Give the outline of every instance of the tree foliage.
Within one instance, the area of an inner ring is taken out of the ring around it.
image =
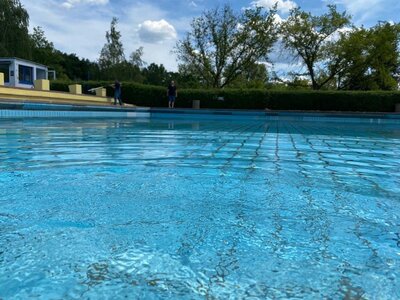
[[[123,45],[121,39],[122,35],[117,29],[118,19],[114,17],[111,22],[110,30],[106,32],[106,42],[101,51],[99,60],[100,74],[101,79],[108,80],[112,80],[116,79],[134,81],[139,82],[143,82],[143,77],[141,73],[141,68],[146,63],[142,60],[143,50],[142,46],[130,54],[129,61],[126,60]]]
[[[48,66],[53,67],[60,64],[62,59],[57,54],[55,49],[53,43],[49,42],[45,36],[44,30],[40,27],[33,28],[33,32],[30,36],[32,45],[32,59],[37,62],[39,62]],[[61,70],[57,70],[58,72]]]
[[[266,12],[260,8],[248,9],[240,13],[235,13],[228,4],[223,7],[204,12],[203,15],[193,20],[190,31],[183,40],[179,41],[176,48],[176,52],[182,65],[181,69],[188,73],[199,77],[204,86],[221,88],[229,84],[242,74],[253,67],[258,60],[265,60],[271,50],[277,35],[274,21],[275,9]]]
[[[142,58],[143,54],[143,47],[139,47],[139,48],[132,52],[129,58],[129,62],[134,66],[136,66],[140,68],[144,66],[146,64],[143,60]]]
[[[19,0],[0,0],[0,56],[21,57],[29,59],[31,56],[31,51],[30,40],[28,31],[29,23],[29,14],[22,5]]]
[[[373,84],[370,89],[379,90],[391,90],[397,88],[397,83],[394,76],[399,69],[399,52],[400,32],[400,28],[399,24],[383,23],[385,24],[379,24],[369,30],[369,36],[370,44],[368,48],[369,57],[368,61],[370,66],[370,73],[369,75]]]
[[[158,65],[152,62],[149,66],[144,69],[143,70],[143,74],[145,78],[145,79],[144,83],[152,85],[163,85],[161,86],[167,85],[168,79],[169,79],[168,72],[165,67],[161,64],[162,65]]]
[[[267,85],[269,80],[269,76],[266,65],[260,63],[256,63],[251,67],[247,68],[244,72],[229,84],[228,87],[233,88],[265,88]]]
[[[103,47],[100,54],[99,63],[101,69],[108,69],[122,63],[126,62],[123,45],[121,39],[121,33],[117,29],[118,19],[114,17],[111,22],[110,31],[106,31],[106,43]]]
[[[310,77],[313,89],[318,90],[334,78],[341,68],[341,57],[333,55],[338,53],[335,49],[336,42],[332,41],[333,35],[350,23],[350,17],[345,12],[339,13],[334,5],[328,5],[328,12],[320,16],[314,16],[310,13],[303,11],[299,8],[292,9],[287,20],[282,23],[280,31],[284,47],[293,53],[295,57],[301,60],[304,64]]]
[[[359,90],[392,90],[397,88],[397,82],[395,78],[400,66],[399,53],[400,31],[400,25],[387,23],[385,22],[368,29],[362,28],[356,28],[352,31],[342,35],[343,37],[338,43],[338,50],[345,64],[345,68],[340,72],[340,78],[339,87],[342,89]]]

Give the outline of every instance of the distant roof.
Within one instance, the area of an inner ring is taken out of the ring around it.
[[[0,57],[0,60],[14,60],[26,62],[36,65],[41,66],[47,68],[48,68],[47,66],[39,63],[36,63],[36,62],[25,59],[23,59],[15,57]]]

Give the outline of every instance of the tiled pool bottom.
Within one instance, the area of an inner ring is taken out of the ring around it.
[[[224,121],[124,120],[100,120],[38,120],[0,121],[0,298],[7,299],[234,299],[400,299],[400,126],[249,121],[241,122]]]

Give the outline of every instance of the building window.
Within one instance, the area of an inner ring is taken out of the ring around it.
[[[46,70],[37,68],[36,71],[36,79],[38,80],[43,79],[47,79],[46,74]]]
[[[33,69],[34,68],[21,65],[19,65],[19,83],[24,84],[33,84]]]
[[[54,70],[48,70],[48,79],[50,80],[54,80],[58,79],[56,77],[56,71]]]
[[[9,68],[10,64],[5,62],[0,62],[0,73],[3,73],[4,75],[4,81],[5,83],[9,83]]]

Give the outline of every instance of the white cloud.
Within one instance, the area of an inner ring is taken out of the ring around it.
[[[279,12],[283,13],[287,13],[292,9],[297,7],[298,6],[294,1],[290,0],[256,0],[258,1],[253,1],[251,4],[254,6],[269,8],[271,8],[276,4],[277,4],[277,8]]]
[[[324,2],[342,5],[349,14],[355,17],[354,20],[359,25],[364,23],[375,19],[378,20],[386,15],[390,15],[392,11],[396,11],[396,9],[399,5],[398,0],[324,0]]]
[[[281,24],[284,20],[279,14],[275,14],[274,17],[274,23],[277,25]]]
[[[163,19],[159,21],[155,21],[147,20],[140,24],[138,33],[141,41],[147,43],[153,44],[154,43],[161,43],[168,40],[177,40],[177,32],[173,26]]]
[[[71,9],[73,6],[73,4],[69,2],[63,2],[61,6],[67,9]]]
[[[70,9],[77,5],[82,4],[99,5],[103,5],[108,4],[109,0],[67,0],[60,5],[65,8]]]
[[[381,0],[336,0],[327,2],[334,2],[335,4],[339,4],[345,6],[346,10],[352,14],[355,14],[364,13],[371,10],[371,9],[378,8],[385,1]]]
[[[334,42],[340,39],[341,34],[347,34],[354,31],[354,28],[345,26],[347,27],[339,29],[331,35],[325,40],[328,42]]]

